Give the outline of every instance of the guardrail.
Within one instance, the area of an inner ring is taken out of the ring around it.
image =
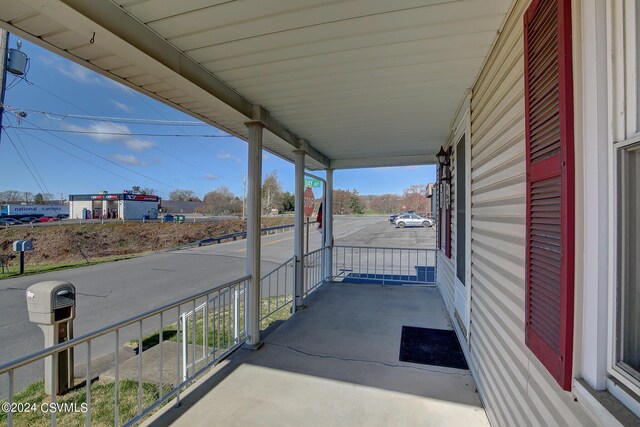
[[[223,235],[200,240],[183,245],[178,246],[164,251],[172,251],[182,249],[190,248],[195,246],[200,247],[207,244],[214,243],[218,244],[224,240],[236,240],[239,238],[246,238],[246,231],[241,232],[231,233]],[[281,230],[292,229],[294,228],[294,224],[286,224],[286,225],[267,227],[261,229],[261,234],[271,234],[271,232],[276,232]],[[308,222],[308,224],[313,224],[313,222]]]
[[[74,414],[84,416],[87,427],[92,424],[93,406],[92,396],[96,390],[113,390],[113,425],[132,425],[157,407],[175,396],[178,405],[181,391],[188,383],[243,344],[247,340],[246,322],[246,299],[250,276],[246,276],[185,298],[54,346],[39,351],[7,363],[0,365],[0,378],[7,377],[7,403],[13,404],[16,371],[36,363],[40,369],[40,363],[46,358],[52,358],[52,365],[56,366],[59,353],[83,350],[85,363],[85,383],[75,386],[85,388],[85,414]],[[92,365],[92,344],[96,342],[102,343],[112,340],[113,358],[113,369],[101,373],[99,381],[95,381]],[[127,360],[120,360],[123,353],[123,342],[133,331],[138,354]],[[125,405],[131,412],[121,411],[121,400],[137,400],[135,405]],[[7,426],[13,426],[13,411],[7,411]],[[56,424],[57,412],[49,410],[52,427]],[[183,339],[191,348],[191,357],[183,351]],[[196,354],[204,348],[205,361],[198,361]],[[143,331],[146,326],[156,330],[145,337]],[[180,359],[187,357],[186,376]],[[164,372],[175,371],[175,377],[169,379]],[[79,424],[79,420],[66,420],[65,424]],[[185,308],[192,311],[191,316],[184,316]],[[56,404],[56,396],[52,395],[50,404]],[[110,403],[102,401],[101,410]],[[174,367],[166,365],[167,358]],[[157,359],[155,367],[149,364]],[[181,317],[190,321],[179,322]],[[204,332],[200,341],[200,328]],[[150,374],[153,378],[153,384],[149,379]],[[138,390],[133,391],[135,382]],[[148,351],[156,347],[156,352]],[[239,296],[232,299],[230,295]]]
[[[333,247],[333,277],[345,282],[360,283],[405,284],[436,284],[436,267],[437,253],[436,249],[410,248],[392,248],[337,245]]]

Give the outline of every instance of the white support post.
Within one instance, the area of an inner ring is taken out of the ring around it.
[[[264,124],[260,121],[246,122],[249,132],[248,173],[247,220],[247,232],[246,241],[247,249],[246,268],[247,274],[251,276],[247,306],[247,318],[248,348],[257,349],[261,345],[259,324],[260,320],[260,285],[261,235],[260,231],[261,223],[261,195],[262,173],[262,139]]]
[[[301,150],[295,150],[295,199],[294,222],[294,254],[296,258],[295,279],[295,304],[294,311],[303,308],[304,280],[304,182],[305,156],[305,151]]]
[[[325,264],[326,271],[325,272],[325,277],[331,278],[333,274],[333,260],[332,256],[333,252],[333,169],[326,169],[326,196],[325,205],[323,208],[323,213],[325,225],[324,234],[324,246],[328,248]]]

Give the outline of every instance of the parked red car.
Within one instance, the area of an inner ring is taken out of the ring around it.
[[[44,216],[37,219],[41,222],[49,222],[58,221],[59,219],[54,217]]]

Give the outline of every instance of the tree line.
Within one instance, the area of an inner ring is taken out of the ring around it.
[[[339,189],[334,190],[334,214],[389,214],[406,210],[414,210],[418,212],[431,212],[430,200],[427,196],[426,185],[415,184],[404,189],[402,194],[362,195],[355,189],[351,190]],[[234,194],[225,186],[221,186],[207,193],[200,200],[194,191],[186,189],[177,189],[169,194],[169,199],[175,201],[183,201],[202,202],[202,206],[195,210],[201,213],[212,215],[237,215],[243,212],[243,198]],[[265,178],[261,189],[262,205],[262,214],[294,212],[294,194],[284,191],[276,171],[272,171]]]

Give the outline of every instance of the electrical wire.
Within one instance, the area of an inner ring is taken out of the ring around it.
[[[133,136],[133,138],[147,145],[151,148],[157,150],[166,155],[176,160],[201,171],[208,174],[213,175],[216,179],[220,179],[236,183],[240,182],[219,175],[209,170],[204,169],[197,165],[181,158],[158,147]],[[35,83],[28,81],[31,84],[43,90],[77,109],[89,113],[86,110],[64,99],[50,91]],[[92,117],[92,120],[102,121],[116,130],[119,130],[113,123],[105,118],[97,118],[101,116],[83,116],[84,117]],[[65,115],[61,120],[65,117],[72,117],[77,118],[81,116],[75,115]],[[13,108],[5,105],[5,108],[11,109],[13,112],[19,112]],[[197,122],[174,122],[174,127],[176,123],[199,123]],[[53,129],[45,132],[54,132]],[[25,119],[25,122],[33,124]],[[23,110],[27,112],[31,110]],[[44,128],[38,127],[40,129]]]
[[[42,177],[39,171],[28,151],[25,146],[22,142],[17,132],[13,128],[12,131],[18,143],[22,148],[33,167],[35,172],[41,181],[43,186],[47,193],[50,193],[45,181]],[[7,119],[12,125],[12,123],[7,115]],[[5,130],[8,126],[4,126]]]
[[[47,193],[42,187],[41,185],[36,178],[33,172],[27,163],[18,149],[10,135],[9,135],[7,131],[5,131],[5,135],[8,137],[10,142],[18,154],[24,165],[26,169],[27,169],[41,191],[41,195]]]
[[[88,153],[105,161],[142,177],[149,180],[160,184],[173,189],[173,186],[167,183],[148,176],[125,166],[120,164],[105,157],[95,153],[81,146],[67,140],[57,135],[52,132],[47,132],[47,133],[60,140],[71,145]],[[22,119],[26,122],[38,128],[38,126],[31,122],[25,119]]]
[[[64,153],[68,155],[86,163],[90,165],[113,175],[121,178],[125,180],[126,182],[131,183],[138,185],[142,185],[140,182],[134,181],[130,178],[119,174],[90,161],[83,158],[73,153],[63,149],[40,138],[36,136],[32,135],[25,131],[22,131],[27,135],[43,143]]]
[[[19,129],[43,131],[66,133],[87,134],[122,136],[138,136],[161,137],[175,137],[208,138],[221,138],[232,137],[230,136],[223,136],[207,134],[170,134],[148,133],[131,133],[109,132],[82,130],[61,129],[41,128],[37,128],[17,126],[4,126],[7,128],[15,128]]]

